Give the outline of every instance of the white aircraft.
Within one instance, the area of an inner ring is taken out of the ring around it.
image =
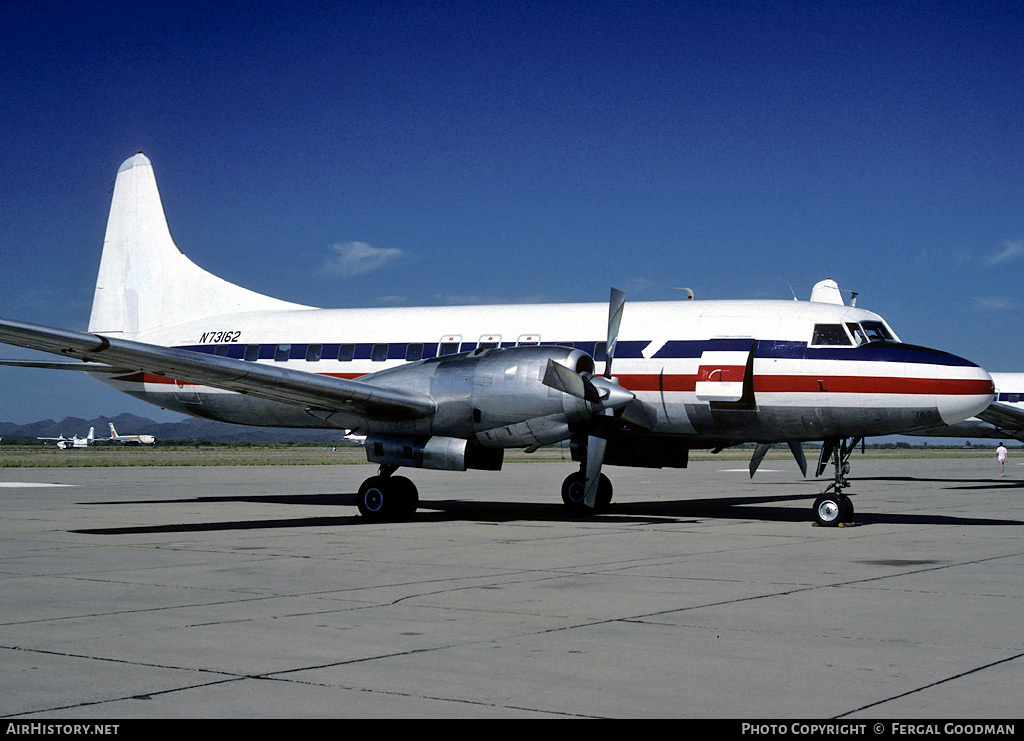
[[[106,440],[115,441],[123,444],[134,445],[154,445],[156,441],[154,436],[149,434],[135,435],[119,435],[116,431],[114,424],[111,422],[109,425],[111,436]]]
[[[94,435],[94,428],[90,427],[89,431],[86,437],[82,437],[74,436],[68,439],[62,435],[55,437],[38,437],[37,439],[48,442],[55,441],[58,448],[63,449],[72,449],[85,448],[94,443],[96,439]]]
[[[969,419],[950,424],[914,431],[906,434],[933,437],[984,438],[998,439],[1013,438],[1024,443],[1024,373],[1009,373],[991,372],[991,376],[995,386],[995,400],[984,410]]]
[[[75,358],[44,366],[84,370],[112,387],[165,408],[215,420],[251,425],[334,428],[365,437],[366,457],[381,468],[358,489],[358,509],[368,519],[409,515],[419,505],[416,486],[395,472],[399,467],[456,470],[501,468],[504,448],[536,448],[568,440],[579,469],[563,481],[562,498],[570,508],[590,511],[608,504],[613,493],[603,465],[686,467],[690,449],[720,450],[743,442],[757,442],[752,472],[771,443],[788,442],[804,472],[803,441],[824,441],[817,474],[831,462],[835,475],[812,509],[821,525],[837,525],[853,516],[844,476],[855,440],[959,421],[983,411],[993,399],[993,381],[983,369],[955,355],[902,343],[881,316],[844,303],[834,282],[820,284],[813,301],[674,301],[625,304],[624,294],[613,289],[610,303],[325,310],[278,300],[234,285],[196,266],[172,242],[150,161],[141,152],[123,163],[117,175],[88,332],[71,331],[0,319],[0,341]]]

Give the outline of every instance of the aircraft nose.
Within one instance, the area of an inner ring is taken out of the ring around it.
[[[937,408],[944,423],[951,424],[976,416],[991,404],[995,395],[994,383],[989,373],[979,366],[964,359],[950,355],[946,355],[956,365],[943,365],[943,372],[947,376],[941,380],[936,396]]]

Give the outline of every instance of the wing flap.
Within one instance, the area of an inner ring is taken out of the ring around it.
[[[115,368],[120,372],[142,371],[180,380],[237,392],[271,400],[352,414],[369,418],[390,420],[411,419],[427,416],[437,407],[429,396],[413,391],[300,371],[99,335],[47,327],[13,320],[0,319],[0,342],[70,357]]]

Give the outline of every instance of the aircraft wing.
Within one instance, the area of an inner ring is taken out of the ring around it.
[[[976,416],[982,420],[991,424],[1011,437],[1024,441],[1024,411],[1019,408],[997,402],[993,402],[990,406]]]
[[[0,366],[24,367],[63,370],[74,370],[91,372],[95,373],[124,374],[135,372],[136,368],[116,367],[102,363],[73,361],[47,361],[17,360],[12,359],[8,360],[0,360]]]
[[[435,410],[435,402],[429,396],[410,390],[286,369],[250,362],[81,332],[53,328],[0,318],[0,342],[71,357],[129,372],[147,372],[175,379],[252,395],[261,398],[377,419],[412,419],[429,415]],[[79,363],[66,365],[79,369]]]

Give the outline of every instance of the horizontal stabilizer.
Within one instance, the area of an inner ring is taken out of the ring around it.
[[[426,395],[402,389],[269,366],[261,364],[92,334],[52,328],[0,318],[0,341],[19,346],[72,357],[121,369],[128,368],[133,372],[141,371],[179,380],[247,394],[265,399],[335,411],[341,411],[376,419],[412,419],[430,415],[435,409],[435,402]]]

